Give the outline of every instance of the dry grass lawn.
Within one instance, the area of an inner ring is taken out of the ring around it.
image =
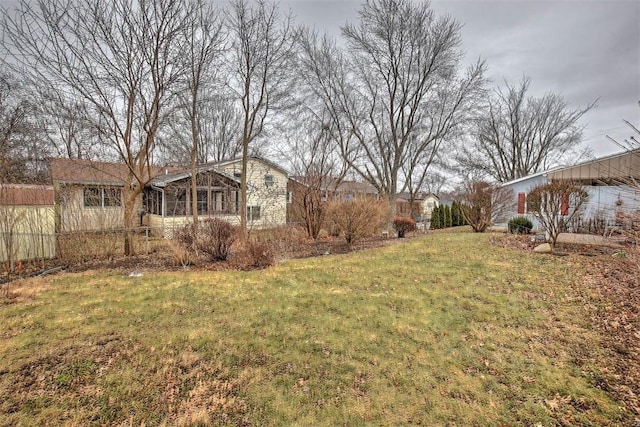
[[[607,360],[614,356],[594,322],[581,285],[589,276],[580,256],[537,256],[515,249],[493,246],[488,235],[437,232],[396,245],[341,255],[287,261],[262,271],[154,272],[135,278],[113,270],[66,274],[15,283],[0,309],[0,425],[350,425],[594,425],[633,425],[638,414],[605,385]]]

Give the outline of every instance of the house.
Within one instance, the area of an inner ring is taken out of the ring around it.
[[[80,159],[52,158],[50,162],[50,172],[56,198],[56,203],[58,210],[58,219],[57,232],[64,232],[117,229],[124,227],[124,212],[122,202],[122,193],[129,170],[128,166],[123,163],[102,162]],[[166,171],[168,169],[154,166],[148,169],[148,173],[153,177]],[[142,209],[142,197],[140,197],[135,208],[135,213]]]
[[[506,227],[509,219],[519,216],[523,216],[527,218],[532,222],[534,229],[539,229],[539,223],[532,213],[527,209],[526,196],[535,187],[546,184],[548,181],[546,176],[549,171],[542,171],[504,183],[502,183],[500,192],[504,195],[501,199],[506,200],[507,206],[498,210],[499,213],[492,218],[492,222],[498,227]]]
[[[412,204],[410,203],[411,199],[411,194],[408,192],[403,192],[398,194],[396,201],[396,214],[399,216],[412,216],[418,222],[426,222],[430,221],[431,216],[433,209],[439,207],[439,201],[438,196],[430,193],[419,193],[414,195]]]
[[[255,157],[250,157],[247,164],[247,224],[249,228],[264,228],[286,224],[287,186],[287,172],[283,169],[267,160]],[[176,172],[161,174],[150,180],[144,191],[144,206],[147,224],[157,233],[170,237],[176,227],[180,227],[192,220],[191,183],[191,171],[185,169]],[[199,217],[219,217],[235,225],[240,225],[241,183],[242,159],[236,159],[227,161],[206,164],[198,166],[196,171],[197,193],[197,207]]]
[[[122,163],[112,163],[70,159],[52,159],[50,166],[59,212],[59,231],[100,230],[122,228],[124,224],[124,215],[122,203],[122,192],[129,167]],[[191,168],[163,167],[153,166],[146,171],[150,176],[143,179],[147,182],[133,212],[140,212],[140,225],[148,225],[159,235],[171,237],[174,229],[192,220],[191,185]],[[284,224],[286,220],[286,195],[287,173],[281,168],[266,160],[251,156],[248,160],[248,177],[247,210],[248,226],[258,228]],[[196,171],[198,215],[221,217],[234,224],[239,224],[241,164],[241,158],[228,161],[199,165]]]
[[[52,186],[42,185],[1,184],[0,189],[0,262],[9,262],[11,271],[17,261],[49,259],[55,257],[56,253],[54,191]]]
[[[564,180],[578,183],[589,194],[589,199],[580,212],[580,222],[574,226],[581,231],[590,231],[583,229],[591,227],[589,224],[599,223],[605,226],[621,225],[621,221],[634,221],[640,214],[640,148],[580,163],[572,166],[556,168],[534,174],[502,184],[502,188],[512,192],[512,202],[507,214],[500,218],[494,218],[496,225],[505,225],[511,217],[520,215],[527,216],[534,224],[534,229],[539,225],[528,210],[526,196],[534,187],[555,180]]]

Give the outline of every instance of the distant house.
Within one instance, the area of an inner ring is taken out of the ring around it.
[[[496,224],[505,225],[511,217],[521,215],[527,216],[537,225],[527,206],[527,195],[534,187],[555,180],[571,181],[580,184],[589,195],[588,201],[580,213],[581,224],[575,225],[582,228],[588,221],[598,221],[608,226],[621,225],[621,221],[638,221],[634,218],[640,219],[640,149],[629,151],[580,163],[569,167],[561,167],[527,176],[519,179],[504,183],[502,187],[512,192],[512,203],[507,214],[500,218],[495,218]]]
[[[122,204],[122,191],[128,171],[126,164],[67,159],[52,159],[50,167],[59,211],[59,231],[98,230],[121,228],[124,224],[124,214]],[[191,186],[191,172],[189,168],[164,167],[153,166],[149,170],[150,176],[134,211],[140,213],[140,220],[161,235],[171,236],[174,228],[192,220]],[[253,157],[248,160],[248,172],[247,217],[249,226],[258,228],[284,224],[286,220],[286,192],[287,174],[283,169],[266,160]],[[201,165],[196,170],[198,215],[203,217],[218,216],[234,224],[239,224],[241,159]]]
[[[419,193],[413,196],[412,204],[411,201],[411,194],[407,192],[398,193],[396,200],[396,214],[399,216],[411,216],[419,222],[426,222],[430,221],[431,216],[433,209],[439,207],[439,201],[438,196],[430,193]]]
[[[379,192],[374,186],[368,183],[350,180],[341,180],[337,186],[331,183],[328,183],[326,189],[326,197],[331,198],[339,198],[343,200],[348,200],[362,198],[366,198],[374,200],[379,200]]]
[[[0,188],[0,262],[8,261],[14,265],[16,261],[49,259],[55,257],[56,253],[54,191],[52,186],[40,185],[2,184]]]

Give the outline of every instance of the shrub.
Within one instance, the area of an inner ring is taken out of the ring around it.
[[[558,235],[566,230],[568,226],[574,218],[578,217],[584,206],[588,200],[588,194],[579,183],[574,183],[570,181],[552,181],[548,183],[540,185],[532,189],[527,196],[527,206],[536,218],[548,236],[548,241],[553,249],[556,243]]]
[[[518,216],[509,220],[508,225],[508,232],[516,234],[529,234],[533,226],[532,222],[527,218],[523,216]]]
[[[252,241],[247,241],[243,246],[240,251],[236,252],[232,258],[231,256],[230,263],[234,269],[245,270],[261,269],[273,265],[275,261],[274,253],[270,245],[262,242]]]
[[[440,210],[439,207],[435,207],[432,212],[431,216],[430,227],[432,229],[437,229],[441,228]]]
[[[349,201],[334,200],[328,203],[327,210],[327,216],[330,221],[333,221],[335,227],[344,237],[348,245],[353,244],[356,240],[373,235],[380,230],[388,213],[388,206],[382,201],[366,199],[358,199]]]
[[[511,191],[499,186],[483,181],[477,181],[473,180],[465,183],[459,195],[461,203],[460,206],[461,212],[465,222],[472,226],[473,232],[485,232],[488,227],[492,224],[493,218],[500,218],[511,205],[512,195]]]
[[[268,244],[260,242],[249,242],[246,249],[249,257],[250,266],[256,268],[265,268],[274,264],[274,256],[270,246]]]
[[[449,205],[444,205],[444,226],[447,227],[452,227],[452,214],[451,209]]]
[[[407,217],[395,217],[392,222],[394,229],[397,233],[398,238],[403,238],[407,232],[411,232],[416,230],[416,223],[414,219]]]
[[[237,238],[237,228],[225,221],[217,218],[212,218],[201,222],[196,229],[193,224],[188,224],[174,232],[174,239],[188,250],[196,252],[201,252],[208,255],[213,260],[226,260],[230,253],[232,245]]]
[[[204,221],[200,224],[196,240],[196,245],[199,250],[208,255],[214,260],[226,260],[230,253],[232,245],[237,238],[237,228],[226,221],[216,218],[212,218]]]

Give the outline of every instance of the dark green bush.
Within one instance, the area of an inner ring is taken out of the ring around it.
[[[532,222],[527,218],[523,216],[519,216],[513,218],[509,220],[508,225],[508,229],[510,233],[519,234],[527,234],[532,230],[533,226]]]
[[[435,207],[433,210],[431,215],[430,226],[431,229],[437,229],[441,228],[440,210],[439,207]]]

